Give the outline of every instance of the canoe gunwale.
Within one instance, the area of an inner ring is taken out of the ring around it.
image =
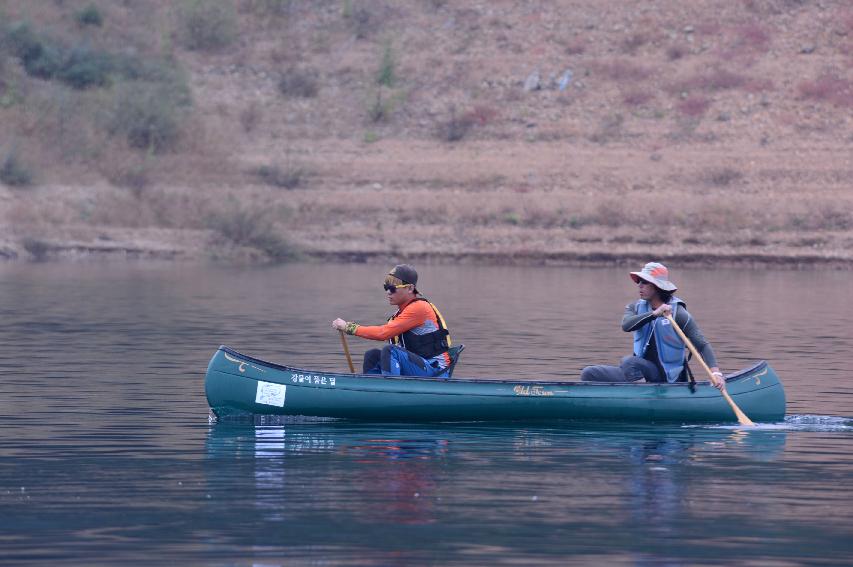
[[[670,383],[620,382],[611,383],[607,382],[567,381],[533,380],[515,380],[491,378],[467,378],[463,377],[447,379],[438,379],[430,377],[404,376],[395,376],[391,377],[374,374],[352,373],[312,370],[270,362],[247,355],[221,344],[218,350],[232,356],[237,356],[248,362],[264,366],[285,372],[310,373],[320,373],[358,378],[409,381],[416,382],[437,383],[458,383],[511,385],[520,384],[574,387],[635,387],[639,388],[662,387],[674,387],[678,388],[689,387],[689,383],[684,382]],[[727,384],[733,383],[748,377],[768,364],[766,360],[760,360],[752,365],[723,377]],[[695,381],[695,386],[710,386],[710,380]],[[765,388],[757,388],[753,391],[761,390]]]

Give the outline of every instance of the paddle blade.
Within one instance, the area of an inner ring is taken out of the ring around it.
[[[740,425],[749,426],[754,426],[756,425],[735,403],[726,391],[722,389],[722,393],[726,400],[729,404],[734,412],[737,418]]]

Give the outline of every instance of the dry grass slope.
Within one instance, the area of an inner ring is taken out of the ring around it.
[[[853,9],[844,1],[747,0],[739,2],[657,0],[636,5],[613,0],[563,0],[546,4],[496,0],[480,5],[442,0],[185,0],[138,3],[102,0],[6,1],[0,20],[0,256],[37,259],[95,253],[194,258],[215,257],[281,260],[303,253],[349,257],[435,257],[544,262],[603,261],[649,257],[692,260],[853,263]]]

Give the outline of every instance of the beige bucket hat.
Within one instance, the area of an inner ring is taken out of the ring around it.
[[[668,271],[666,266],[657,262],[650,262],[645,265],[641,271],[637,272],[631,272],[630,277],[636,284],[641,279],[650,283],[656,286],[663,291],[671,292],[677,290],[677,286],[669,280]]]

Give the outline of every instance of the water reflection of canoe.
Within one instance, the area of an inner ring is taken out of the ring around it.
[[[720,393],[707,382],[697,382],[694,388],[686,384],[598,384],[578,382],[529,381],[529,373],[520,373],[519,381],[507,380],[454,378],[449,380],[345,374],[306,370],[270,363],[244,355],[223,346],[214,354],[207,369],[205,386],[208,403],[218,417],[249,415],[285,415],[342,418],[378,421],[478,421],[588,419],[638,421],[735,422],[736,418]],[[755,421],[780,421],[785,415],[785,394],[781,383],[769,364],[763,361],[727,377],[727,390],[743,411]]]

